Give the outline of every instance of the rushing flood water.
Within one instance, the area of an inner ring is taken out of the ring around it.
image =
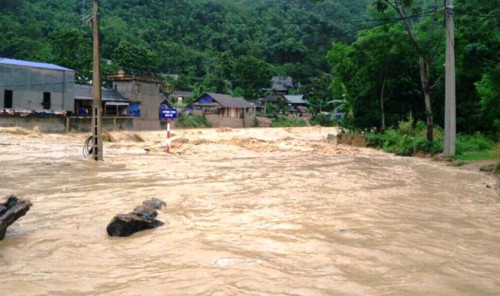
[[[0,145],[1,197],[10,194],[31,199],[33,206],[26,216],[12,225],[0,245],[0,295],[402,295],[500,295],[500,206],[498,192],[485,186],[492,180],[482,174],[444,166],[427,160],[395,157],[379,153],[309,153],[296,150],[245,154],[241,148],[227,153],[198,153],[180,155],[146,154],[132,149],[108,148],[105,152],[105,162],[82,160],[81,141],[60,139],[48,147],[50,138],[8,137],[9,145]],[[114,214],[127,212],[150,197],[157,197],[167,202],[167,207],[160,210],[158,218],[166,223],[163,227],[138,233],[128,238],[109,238],[104,230]]]

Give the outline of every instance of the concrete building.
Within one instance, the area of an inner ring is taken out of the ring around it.
[[[123,98],[134,103],[129,106],[129,115],[134,117],[134,130],[156,130],[161,128],[159,117],[160,100],[161,96],[160,87],[162,80],[156,77],[139,76],[126,74],[122,69],[117,74],[109,76],[109,79],[113,81],[113,89],[117,91]]]
[[[73,111],[74,101],[74,80],[75,74],[73,70],[52,64],[33,62],[4,58],[0,58],[0,108],[5,110],[9,109],[35,111],[39,112],[46,111],[64,112]]]

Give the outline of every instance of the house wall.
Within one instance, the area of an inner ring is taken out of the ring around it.
[[[211,123],[212,127],[222,127],[239,128],[243,128],[244,126],[243,120],[244,119],[240,118],[222,117],[217,115],[208,115],[208,114],[204,116],[207,120],[207,121]]]
[[[40,132],[49,133],[62,133],[66,132],[66,118],[61,116],[57,116],[45,118],[21,117],[5,117],[1,116],[0,119],[0,127],[18,127],[30,130],[36,127]]]
[[[240,117],[226,117],[218,115],[205,114],[205,118],[211,123],[213,127],[221,127],[240,128],[249,127],[253,126],[256,118],[255,112],[250,113],[245,111],[244,116]]]
[[[130,130],[134,130],[134,118],[126,117],[109,117],[107,118],[102,118],[101,125],[104,130],[111,131]],[[66,127],[67,131],[90,132],[91,130],[91,118],[87,117],[67,117]]]
[[[52,116],[44,118],[35,117],[3,116],[0,119],[0,127],[20,127],[26,129],[32,129],[36,127],[40,132],[49,133],[63,133],[72,131],[81,132],[91,132],[91,117],[74,117]],[[112,118],[102,118],[102,128],[108,131],[130,130],[134,130],[133,118],[119,117]]]
[[[251,127],[254,125],[256,118],[256,113],[254,108],[243,109],[239,108],[221,108],[218,114],[214,114],[206,113],[201,109],[196,109],[192,111],[192,115],[203,116],[210,122],[213,127],[225,127],[238,128]]]
[[[64,110],[69,111],[73,111],[74,85],[74,71],[70,70],[65,71],[21,66],[0,64],[0,108],[5,108],[5,90],[11,90],[13,95],[12,108],[26,109],[40,111],[44,110],[42,104],[44,96],[44,92],[50,93],[50,98],[51,104],[49,110],[60,111]]]
[[[155,130],[160,129],[159,110],[160,104],[159,99],[160,91],[160,87],[158,83],[133,80],[127,80],[125,81],[114,81],[113,84],[114,89],[120,93],[124,97],[132,101],[139,102],[140,104],[140,109],[141,117],[134,119],[134,130]]]

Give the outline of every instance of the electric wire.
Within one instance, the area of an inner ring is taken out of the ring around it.
[[[86,158],[90,157],[93,153],[93,149],[92,142],[93,136],[89,136],[84,142],[83,147],[83,156]]]

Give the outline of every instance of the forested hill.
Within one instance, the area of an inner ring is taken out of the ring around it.
[[[300,0],[101,0],[102,57],[133,71],[160,73],[183,74],[191,78],[210,77],[217,80],[225,78],[220,65],[243,56],[249,56],[271,65],[272,74],[288,75],[303,80],[327,70],[326,54],[334,40],[353,41],[356,35],[354,30],[363,18],[368,0],[357,1],[347,0],[330,0],[319,3]],[[75,69],[83,78],[88,77],[90,69],[91,31],[83,22],[91,15],[92,0],[0,0],[0,57],[5,57],[52,62]]]
[[[453,14],[456,24],[455,34],[457,131],[470,133],[481,131],[500,139],[500,0],[454,0],[455,8],[451,12],[443,7],[444,1],[428,0],[182,0],[100,0],[101,8],[103,75],[122,67],[129,73],[153,73],[169,79],[175,73],[179,79],[168,81],[178,89],[192,90],[197,94],[206,91],[229,93],[251,99],[259,97],[258,90],[269,86],[271,75],[292,76],[302,86],[291,91],[307,95],[310,110],[319,124],[334,124],[320,116],[323,112],[341,112],[346,115],[342,122],[350,127],[387,129],[411,115],[416,121],[425,121],[428,139],[432,139],[434,125],[443,126],[444,108],[445,12]],[[93,0],[0,0],[0,57],[5,57],[55,63],[76,70],[78,82],[89,82],[91,78],[92,48],[92,32],[88,25]]]

